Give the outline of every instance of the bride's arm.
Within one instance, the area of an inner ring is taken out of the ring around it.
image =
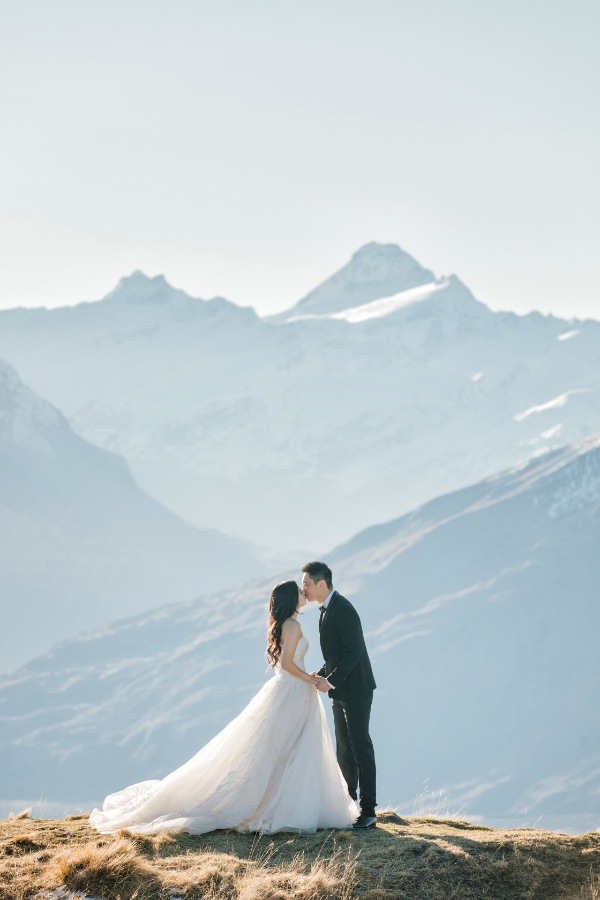
[[[288,619],[283,623],[282,630],[282,638],[280,664],[282,669],[295,676],[315,686],[317,685],[317,679],[307,673],[294,663],[293,660],[297,645],[301,635],[301,627],[294,619]]]

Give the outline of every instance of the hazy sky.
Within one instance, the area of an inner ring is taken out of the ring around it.
[[[439,275],[456,272],[480,299],[495,308],[532,309],[600,318],[599,5],[595,0],[358,0],[163,0],[52,0],[0,0],[0,93],[2,136],[0,144],[0,306],[57,305],[101,297],[134,268],[165,276],[175,285],[203,298],[219,294],[264,313],[289,306],[344,263],[359,246],[371,240],[397,243]]]

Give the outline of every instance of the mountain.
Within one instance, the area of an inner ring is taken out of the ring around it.
[[[264,570],[252,546],[213,531],[202,531],[183,522],[139,489],[122,459],[76,436],[61,413],[25,386],[13,369],[0,361],[0,610],[3,626],[0,632],[0,669],[7,670],[48,649],[54,641],[107,624],[116,617],[141,612],[169,601],[183,601],[203,590],[210,591],[230,585]]]
[[[0,354],[16,367],[28,384],[61,409],[77,434],[125,458],[141,488],[188,522],[252,540],[279,551],[335,546],[370,524],[392,518],[429,500],[600,430],[600,322],[571,322],[535,313],[525,316],[491,311],[455,276],[436,279],[398,248],[368,244],[306,304],[303,300],[282,319],[264,319],[223,299],[201,300],[171,288],[162,277],[148,279],[139,272],[123,280],[109,297],[72,308],[0,311]]]
[[[411,256],[395,244],[380,244],[372,242],[359,249],[345,266],[299,301],[293,308],[272,318],[286,320],[293,316],[333,313],[395,295],[411,289],[436,282],[432,272],[424,268]]]
[[[526,824],[572,832],[600,827],[600,724],[594,712],[600,687],[596,648],[600,617],[597,601],[600,567],[600,436],[538,458],[526,465],[436,499],[398,519],[364,531],[329,555],[337,587],[356,604],[362,619],[378,685],[373,706],[373,732],[379,775],[379,803],[417,812],[435,797],[438,810],[511,827]],[[38,798],[89,805],[132,781],[162,776],[187,758],[238,713],[267,677],[264,656],[266,601],[274,578],[120,622],[99,633],[62,644],[0,683],[0,797]],[[307,666],[320,665],[316,610],[302,614],[302,627],[311,642]]]

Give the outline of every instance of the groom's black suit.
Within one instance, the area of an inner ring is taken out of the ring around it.
[[[376,803],[376,772],[373,746],[369,733],[369,723],[373,692],[376,686],[365,643],[360,619],[355,609],[347,599],[335,591],[331,597],[326,609],[321,611],[319,626],[321,648],[325,662],[318,674],[325,676],[334,689],[328,692],[333,701],[333,711],[336,739],[337,759],[353,799],[357,799],[357,790],[360,786],[360,808],[363,815],[374,816]]]

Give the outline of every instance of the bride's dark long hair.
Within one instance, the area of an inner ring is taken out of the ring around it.
[[[270,666],[275,666],[280,658],[281,650],[281,636],[283,623],[297,611],[299,596],[299,588],[298,583],[292,580],[278,583],[272,589],[269,602],[269,617],[267,633],[267,648],[266,652],[267,660]]]

